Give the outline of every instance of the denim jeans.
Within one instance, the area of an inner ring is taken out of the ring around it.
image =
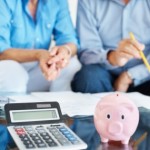
[[[113,85],[112,87],[113,78],[110,73],[99,65],[97,64],[93,64],[95,65],[83,65],[80,71],[75,75],[74,79],[71,84],[72,88],[73,91],[76,92],[91,93],[108,92],[113,91]]]
[[[80,71],[77,72],[71,84],[72,88],[73,91],[75,92],[92,93],[109,92],[110,92],[114,91],[113,86],[114,82],[118,76],[115,75],[111,73],[100,65],[98,64],[93,64],[91,65],[83,65]],[[136,91],[146,95],[150,95],[150,81],[148,81],[136,87],[135,88],[132,84],[129,88],[127,92],[134,92]]]
[[[8,148],[8,144],[10,147],[14,147],[15,145],[8,131],[6,126],[0,125],[0,150],[5,150]]]

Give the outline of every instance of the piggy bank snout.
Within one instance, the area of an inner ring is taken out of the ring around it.
[[[122,133],[123,129],[123,124],[122,124],[119,122],[113,122],[109,124],[108,127],[108,132],[113,135],[119,134]]]

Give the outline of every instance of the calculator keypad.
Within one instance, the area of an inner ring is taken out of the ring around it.
[[[24,145],[27,149],[34,148],[42,148],[51,147],[64,146],[68,146],[76,144],[79,144],[80,142],[65,126],[61,125],[36,125],[32,126],[28,126],[18,127],[14,127],[15,132],[17,133],[20,139],[23,143]]]

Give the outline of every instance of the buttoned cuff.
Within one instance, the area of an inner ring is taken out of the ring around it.
[[[108,70],[112,70],[118,68],[118,66],[115,66],[111,65],[107,59],[107,55],[109,51],[110,50],[104,50],[100,52],[99,50],[85,50],[79,53],[79,58],[82,64],[86,65],[93,64],[100,64],[106,68]]]
[[[136,66],[127,70],[128,73],[130,77],[133,81],[133,85],[136,86],[137,86],[149,80],[150,80],[150,74],[148,70],[147,69],[144,64],[142,64],[137,66]]]

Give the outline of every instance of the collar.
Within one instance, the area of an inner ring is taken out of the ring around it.
[[[23,6],[26,7],[26,6],[30,0],[22,0],[23,2]],[[49,1],[47,0],[37,0],[43,2],[43,4],[45,4]]]
[[[22,0],[23,2],[23,4],[26,4],[30,1],[28,0]]]
[[[125,5],[124,1],[122,0],[110,0],[113,1],[119,4],[124,5]],[[132,0],[130,0],[130,1],[131,1]]]

